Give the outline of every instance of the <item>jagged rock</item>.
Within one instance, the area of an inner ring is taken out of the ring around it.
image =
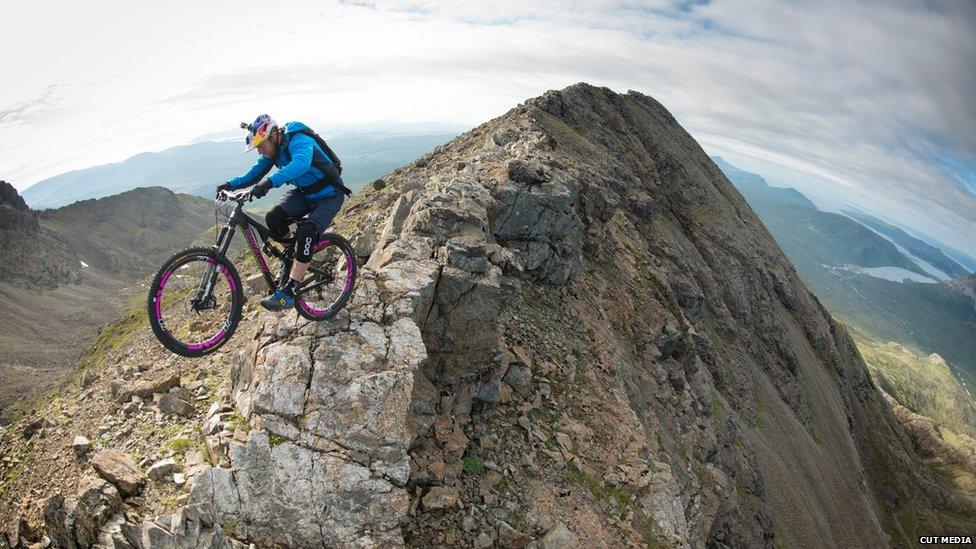
[[[248,295],[260,295],[266,293],[268,290],[266,279],[262,273],[257,273],[247,277],[244,281],[244,287],[247,291]]]
[[[454,507],[458,504],[458,492],[456,488],[444,486],[434,486],[423,496],[422,500],[423,504],[426,509],[442,509]]]
[[[26,520],[21,517],[15,517],[7,523],[5,530],[0,533],[0,542],[6,541],[9,548],[15,548],[28,545],[39,540],[39,536],[32,530]]]
[[[99,529],[110,517],[122,508],[122,500],[116,487],[101,479],[90,478],[83,482],[77,494],[77,502],[74,512],[74,538],[79,547],[88,547],[96,542]]]
[[[74,436],[72,446],[75,453],[79,458],[83,458],[87,453],[91,446],[90,441],[85,437],[81,435]]]
[[[53,426],[46,418],[41,417],[30,421],[26,424],[22,431],[23,439],[28,440],[30,439],[42,429]]]
[[[441,249],[440,258],[443,264],[455,267],[470,273],[483,273],[488,270],[489,261],[486,255],[486,247],[484,241],[468,237],[463,237],[449,240]]]
[[[145,477],[134,461],[127,455],[117,450],[106,449],[98,452],[91,458],[91,465],[101,477],[115,485],[124,496],[129,496],[137,494],[145,483]]]
[[[167,476],[173,473],[178,469],[178,465],[173,458],[166,458],[155,463],[148,469],[147,474],[149,478],[157,482],[165,481]]]
[[[173,372],[151,379],[139,381],[123,385],[118,388],[116,395],[116,401],[121,404],[129,401],[131,397],[136,396],[143,400],[150,399],[154,393],[162,393],[168,391],[170,388],[178,386],[180,382],[180,372]]]
[[[141,546],[147,549],[168,549],[176,547],[173,536],[170,532],[158,525],[154,524],[145,524],[142,530],[141,541]]]
[[[232,444],[230,448],[234,470],[209,468],[197,476],[191,494],[189,504],[211,503],[219,521],[233,521],[242,529],[234,535],[247,537],[260,545],[270,545],[275,541],[290,545],[361,543],[402,543],[397,526],[399,518],[406,513],[408,502],[406,494],[382,477],[374,478],[369,469],[331,453],[322,453],[284,441],[272,447],[266,432],[254,431],[245,445]],[[365,525],[370,525],[373,534],[360,534]],[[293,517],[287,524],[279,521],[282,516]],[[241,519],[246,516],[252,518],[246,525]]]
[[[43,517],[47,533],[55,547],[70,549],[76,547],[73,532],[73,514],[74,506],[73,502],[67,507],[64,495],[58,494],[47,499],[43,508]]]
[[[497,525],[498,537],[499,544],[503,547],[510,547],[516,549],[521,549],[531,542],[533,538],[526,534],[517,530],[508,523],[504,521],[499,521]]]
[[[125,521],[120,524],[120,536],[124,542],[138,549],[146,549],[142,540],[142,531],[143,525],[135,524]]]
[[[523,367],[516,363],[511,365],[505,375],[503,380],[525,399],[531,399],[534,392],[532,380],[532,375],[527,366]]]
[[[173,394],[164,394],[158,399],[157,406],[164,414],[181,416],[186,417],[193,415],[194,411],[193,405]]]
[[[508,177],[513,181],[529,185],[537,185],[545,182],[550,179],[543,166],[537,162],[528,162],[518,159],[510,161],[507,168]]]
[[[553,528],[533,544],[529,544],[534,549],[571,549],[579,546],[579,540],[563,523],[559,523],[556,527]]]
[[[488,380],[480,385],[477,391],[474,395],[474,399],[485,406],[490,406],[502,402],[502,398],[500,386],[500,381]]]
[[[67,499],[60,495],[51,496],[45,503],[43,516],[48,535],[54,546],[69,549],[92,546],[98,538],[98,531],[107,520],[121,509],[122,501],[117,489],[102,479],[88,477],[82,481],[80,489],[74,497]]]
[[[493,545],[493,537],[486,532],[480,532],[475,539],[474,544],[474,549],[487,549]]]

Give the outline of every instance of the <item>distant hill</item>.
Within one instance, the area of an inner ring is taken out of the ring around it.
[[[178,195],[162,187],[135,189],[104,198],[84,200],[61,208],[38,212],[39,223],[52,231],[83,260],[93,267],[107,272],[129,283],[151,274],[164,258],[187,245],[214,224],[213,201],[186,194]]]
[[[816,209],[816,205],[804,195],[796,189],[770,186],[761,176],[745,171],[730,164],[721,157],[717,156],[710,157],[742,194],[746,197],[750,204],[771,202],[782,205],[793,205]]]
[[[904,248],[917,258],[929,264],[933,269],[926,269],[927,272],[938,274],[942,280],[959,277],[970,273],[967,269],[954,260],[947,256],[938,248],[910,235],[903,230],[863,212],[855,210],[845,210],[844,213],[885,236]]]
[[[807,197],[795,189],[769,186],[761,176],[744,171],[729,164],[719,157],[711,157],[742,194],[788,253],[803,254],[811,261],[842,268],[853,266],[865,268],[896,267],[927,278],[927,274],[921,267],[899,251],[893,244],[861,224],[843,215],[820,211]]]
[[[946,284],[940,284],[917,263],[876,232],[847,216],[820,211],[810,201],[797,198],[800,193],[768,186],[760,176],[729,167],[726,162],[716,162],[746,199],[792,261],[804,282],[834,315],[879,341],[897,341],[920,349],[926,353],[937,353],[957,367],[955,373],[972,386],[976,381],[976,320],[972,301]]]
[[[82,201],[67,207],[39,212],[30,210],[12,186],[0,180],[0,411],[18,397],[31,395],[36,390],[72,371],[78,357],[100,326],[116,317],[133,296],[141,300],[141,290],[135,283],[153,273],[166,257],[192,242],[213,227],[213,204],[210,200],[183,194],[178,195],[161,187],[134,189],[116,196]]]
[[[55,208],[81,200],[104,197],[139,187],[162,186],[174,191],[210,197],[214,188],[220,183],[245,172],[257,159],[255,151],[244,155],[241,140],[205,141],[171,148],[163,151],[139,154],[119,163],[107,164],[70,172],[40,181],[23,192],[23,199],[34,209]],[[355,190],[398,167],[405,165],[455,136],[448,133],[417,133],[389,134],[381,131],[337,136],[328,139],[330,145],[343,160],[343,177],[346,184]]]

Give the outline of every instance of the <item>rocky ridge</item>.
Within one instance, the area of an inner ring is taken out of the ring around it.
[[[80,264],[76,255],[53,235],[41,227],[35,214],[26,204],[10,183],[0,180],[0,242],[4,242],[0,249],[0,282],[10,283],[22,288],[53,288],[60,284],[75,282],[79,279]]]
[[[974,307],[976,307],[976,274],[970,274],[955,279],[946,283],[948,287],[955,290],[972,299],[974,303]]]
[[[98,516],[103,543],[119,547],[456,545],[482,547],[785,545],[909,545],[919,533],[966,527],[976,511],[971,498],[953,489],[925,467],[913,442],[873,384],[850,338],[807,290],[762,224],[698,145],[656,101],[633,91],[624,95],[582,84],[534,98],[377,182],[346,203],[337,230],[352,237],[364,261],[354,300],[335,320],[313,325],[287,315],[252,313],[250,340],[236,335],[241,350],[220,354],[230,385],[205,413],[194,407],[208,463],[188,467],[178,509],[154,518],[131,513],[119,519],[113,491],[86,481],[67,505],[56,495],[44,517],[50,538],[68,546],[90,538],[70,517]],[[77,514],[80,502],[96,500],[105,512]]]

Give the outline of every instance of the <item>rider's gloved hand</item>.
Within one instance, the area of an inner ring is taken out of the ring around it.
[[[261,182],[254,186],[251,192],[251,196],[256,199],[261,198],[266,195],[273,186],[271,180],[266,178]]]
[[[216,194],[218,194],[222,191],[229,191],[233,189],[230,185],[228,181],[216,187]]]

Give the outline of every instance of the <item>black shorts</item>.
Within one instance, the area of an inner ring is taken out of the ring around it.
[[[316,200],[308,200],[298,189],[292,188],[276,203],[276,207],[280,207],[289,218],[297,218],[307,215],[307,220],[315,225],[320,235],[331,225],[334,218],[341,208],[345,197],[340,191],[335,195]]]

